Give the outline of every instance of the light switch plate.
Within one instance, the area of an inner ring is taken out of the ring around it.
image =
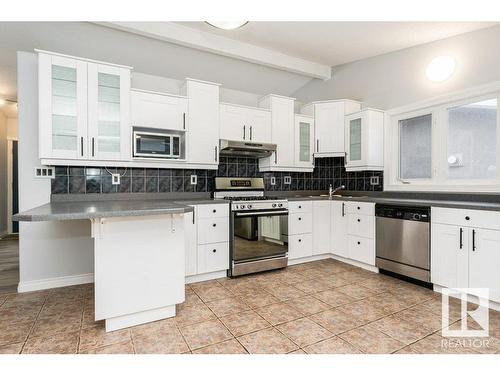
[[[380,181],[379,183],[379,176],[371,176],[370,179],[370,185],[379,185]]]
[[[190,178],[190,184],[192,185],[196,185],[197,183],[197,175],[191,175]]]
[[[273,186],[276,185],[276,179],[273,175],[270,180],[270,184]]]
[[[290,185],[291,183],[291,176],[284,176],[284,184],[286,185]]]
[[[120,180],[121,176],[119,173],[113,173],[112,175],[111,173],[112,179],[112,185],[118,185],[120,184]]]

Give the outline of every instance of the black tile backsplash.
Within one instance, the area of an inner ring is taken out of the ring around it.
[[[379,171],[346,172],[344,165],[344,157],[315,159],[315,167],[312,173],[298,172],[259,172],[258,160],[253,158],[221,157],[218,170],[170,169],[140,168],[62,167],[55,167],[55,177],[52,181],[52,194],[116,193],[171,192],[212,192],[214,188],[214,177],[218,176],[227,177],[264,177],[266,191],[326,190],[328,190],[330,184],[335,188],[345,184],[347,190],[370,191],[383,191],[383,172]],[[112,185],[110,173],[121,173],[120,185]],[[370,176],[379,176],[379,185],[374,186],[370,185]],[[197,184],[192,186],[189,179],[192,174],[197,174]],[[285,176],[291,176],[291,184],[284,184]],[[275,177],[275,185],[271,185],[271,177]]]

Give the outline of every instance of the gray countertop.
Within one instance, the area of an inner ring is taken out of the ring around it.
[[[355,202],[369,202],[383,204],[391,204],[407,206],[438,207],[452,208],[471,209],[485,210],[500,211],[500,203],[494,202],[467,201],[453,200],[414,199],[394,198],[386,198],[370,196],[354,196],[350,197],[344,196],[335,196],[331,198],[321,195],[306,195],[302,196],[293,196],[285,197],[290,201],[319,200],[357,201]]]
[[[110,201],[88,201],[66,202],[52,202],[12,216],[14,221],[53,221],[100,218],[111,217],[136,216],[170,214],[179,214],[193,211],[193,208],[185,204],[162,200],[114,200]]]

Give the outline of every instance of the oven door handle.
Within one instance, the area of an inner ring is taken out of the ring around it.
[[[265,211],[245,212],[236,212],[234,213],[236,217],[254,216],[267,215],[277,215],[288,214],[288,210],[282,210],[280,211]]]

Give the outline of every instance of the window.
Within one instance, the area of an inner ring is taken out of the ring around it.
[[[454,101],[446,102],[429,101],[420,107],[408,106],[403,112],[389,111],[391,118],[389,129],[386,133],[386,144],[388,158],[385,169],[385,189],[391,190],[448,191],[500,191],[500,122],[497,115],[500,95],[500,91],[494,93],[457,100],[461,96],[453,95]],[[500,90],[500,83],[495,88]]]
[[[431,178],[432,170],[432,141],[431,137],[432,133],[432,115],[429,114],[406,119],[399,120],[400,148],[400,179],[412,179]]]
[[[497,159],[497,99],[492,99],[458,106],[448,109],[448,153],[447,157],[448,167],[448,177],[451,179],[496,179]]]

